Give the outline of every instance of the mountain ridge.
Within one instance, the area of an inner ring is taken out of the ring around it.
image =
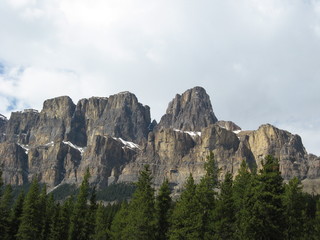
[[[246,161],[251,168],[261,168],[261,162],[268,153],[279,159],[282,176],[286,180],[296,176],[302,181],[307,191],[320,191],[317,183],[320,178],[320,158],[306,151],[299,136],[277,128],[269,124],[263,124],[257,130],[245,131],[231,121],[218,121],[214,113],[209,96],[203,87],[195,87],[175,96],[169,104],[166,112],[158,123],[151,120],[149,107],[140,103],[133,93],[123,92],[107,97],[93,97],[79,100],[76,105],[69,96],[63,96],[46,100],[40,112],[31,109],[12,113],[9,119],[0,118],[0,163],[3,169],[4,182],[19,185],[27,183],[35,176],[52,188],[64,183],[77,184],[81,182],[87,168],[91,169],[91,183],[102,187],[119,182],[135,182],[143,165],[150,164],[156,186],[160,185],[164,179],[168,178],[173,189],[177,192],[181,189],[186,178],[191,172],[197,181],[204,175],[203,165],[208,153],[212,149],[221,170],[221,179],[228,171],[236,174],[242,160]]]

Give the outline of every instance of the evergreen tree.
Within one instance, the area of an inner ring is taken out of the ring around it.
[[[58,204],[54,206],[53,211],[52,222],[51,220],[50,229],[49,238],[47,238],[51,240],[55,240],[59,239],[60,235],[59,228],[58,229],[60,219],[61,207],[59,203]]]
[[[73,197],[71,196],[62,204],[64,205],[57,205],[54,209],[54,214],[50,228],[50,235],[49,239],[52,240],[56,240],[65,239],[68,235],[70,223],[70,219],[73,211]]]
[[[107,240],[111,238],[109,238],[108,229],[108,221],[106,213],[106,210],[103,204],[98,204],[98,207],[96,213],[95,226],[93,239],[98,240]]]
[[[129,210],[128,209],[128,205],[126,201],[125,201],[123,202],[122,202],[120,210],[117,212],[112,222],[110,233],[111,239],[116,240],[127,240],[127,232],[123,230],[127,227],[128,223],[128,214]]]
[[[305,203],[302,191],[302,187],[299,180],[295,177],[289,181],[289,183],[285,187],[284,203],[285,207],[285,214],[287,222],[286,235],[286,239],[301,239],[304,234],[304,226],[307,220],[304,213],[305,209]]]
[[[42,216],[43,220],[42,238],[43,240],[47,240],[49,238],[51,230],[51,227],[57,206],[56,206],[54,201],[53,194],[49,194],[49,196],[43,196],[43,200],[42,204],[44,204],[46,205],[42,207],[45,211],[43,213],[44,216]],[[45,194],[46,190],[43,190],[43,194]]]
[[[84,179],[80,187],[80,188],[77,200],[74,207],[73,213],[71,217],[69,235],[69,240],[85,240],[89,239],[89,237],[86,230],[86,225],[87,221],[86,220],[88,216],[88,209],[87,202],[89,194],[89,180],[90,176],[89,169],[87,169],[87,171],[84,177]]]
[[[249,237],[252,239],[272,239],[277,240],[284,239],[285,227],[286,226],[285,219],[285,214],[283,202],[283,197],[284,191],[283,180],[279,171],[279,165],[278,160],[273,157],[269,155],[265,158],[265,161],[259,175],[257,176],[258,184],[255,190],[253,198],[254,202],[251,213],[252,214],[251,225],[251,230],[252,236]]]
[[[20,225],[23,208],[23,205],[25,197],[24,191],[22,190],[18,196],[12,208],[12,210],[10,216],[10,223],[9,238],[10,240],[14,240],[17,239],[16,236],[17,232],[18,234],[19,225]]]
[[[320,235],[320,199],[318,196],[317,203],[317,207],[315,219],[314,224],[315,229],[314,236],[315,236],[319,237]],[[314,239],[316,239],[315,237]]]
[[[156,203],[155,208],[156,212],[157,230],[157,239],[160,240],[164,240],[168,238],[166,237],[169,227],[169,221],[171,213],[171,211],[172,201],[170,196],[171,192],[168,179],[166,179],[161,186],[159,190],[159,192],[156,198]]]
[[[180,197],[176,204],[172,214],[171,220],[171,224],[168,236],[170,240],[178,240],[183,239],[188,240],[201,239],[200,234],[202,223],[201,214],[199,214],[199,204],[195,195],[196,193],[196,186],[193,178],[191,173],[186,182],[184,191],[182,192]]]
[[[199,217],[202,220],[198,223],[200,224],[199,231],[199,235],[200,239],[210,239],[214,234],[214,229],[212,224],[215,204],[215,196],[216,194],[215,189],[218,188],[218,176],[219,170],[212,151],[211,150],[208,156],[207,155],[207,160],[204,166],[206,174],[200,181],[196,189],[196,196],[195,194],[198,209]]]
[[[8,239],[8,235],[10,230],[10,210],[12,199],[12,189],[10,185],[6,185],[4,192],[4,193],[0,199],[0,239]]]
[[[235,216],[236,220],[235,224],[234,239],[249,239],[247,240],[253,239],[250,237],[251,227],[250,225],[251,221],[251,211],[254,203],[253,199],[254,191],[254,187],[257,185],[256,176],[255,174],[250,173],[247,163],[243,160],[240,166],[240,168],[234,182],[233,187],[233,196],[235,207]]]
[[[96,196],[96,189],[97,188],[93,187],[90,198],[90,204],[88,209],[88,213],[86,219],[86,225],[85,223],[86,229],[86,234],[88,237],[88,239],[92,239],[95,232],[96,216],[97,207]]]
[[[304,224],[303,225],[304,229],[303,231],[304,235],[302,239],[318,240],[320,235],[316,235],[316,225],[315,223],[317,211],[317,197],[313,195],[307,193],[303,193],[304,210],[303,213]]]
[[[224,182],[221,185],[221,189],[214,211],[214,230],[215,232],[214,239],[224,240],[228,240],[228,239],[232,240],[234,236],[235,214],[235,207],[232,188],[233,183],[232,174],[228,172],[225,176]]]
[[[128,221],[126,226],[123,231],[128,240],[132,239],[150,240],[155,239],[156,226],[155,217],[154,194],[154,190],[152,186],[152,181],[151,172],[147,164],[140,173],[140,175],[137,184],[137,188],[133,195],[132,199],[128,206]]]
[[[21,223],[18,230],[17,239],[22,240],[30,240],[41,239],[42,221],[42,217],[40,216],[44,213],[40,211],[39,193],[40,194],[39,190],[39,186],[37,178],[34,178],[31,185],[24,202],[22,215],[21,218]]]

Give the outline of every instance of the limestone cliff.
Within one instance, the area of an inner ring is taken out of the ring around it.
[[[139,103],[134,94],[127,92],[120,93],[109,97],[95,97],[80,100],[76,105],[67,96],[46,100],[40,113],[31,109],[20,112],[12,113],[10,119],[0,118],[0,132],[2,137],[0,147],[0,162],[5,182],[15,184],[23,184],[31,181],[32,177],[36,176],[51,188],[63,183],[80,183],[88,167],[91,173],[90,181],[98,186],[103,187],[115,182],[132,182],[137,181],[139,172],[145,164],[149,164],[153,172],[155,185],[159,186],[166,177],[175,191],[179,192],[188,175],[192,173],[197,181],[204,175],[203,165],[210,150],[213,150],[221,172],[220,178],[228,171],[236,174],[242,160],[246,161],[251,168],[261,168],[261,162],[267,154],[272,154],[280,160],[280,168],[284,179],[288,180],[295,176],[302,180],[307,191],[320,191],[319,185],[320,179],[320,158],[307,153],[299,136],[266,124],[253,131],[244,131],[234,123],[229,121],[218,121],[214,114],[210,100],[204,89],[200,87],[195,87],[176,97],[171,101],[165,114],[158,124],[150,119],[150,108]]]
[[[6,117],[1,114],[0,115],[0,142],[3,142],[5,139],[5,134],[7,123],[8,121]]]
[[[165,115],[161,119],[159,124],[156,128],[171,128],[188,131],[200,131],[204,127],[206,127],[218,121],[214,114],[211,103],[210,99],[205,90],[201,87],[196,87],[186,91],[181,95],[177,94],[175,98],[170,102]]]

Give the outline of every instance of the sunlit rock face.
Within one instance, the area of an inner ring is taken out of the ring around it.
[[[204,164],[209,151],[213,151],[220,170],[220,179],[229,171],[235,175],[244,159],[252,169],[261,169],[264,157],[270,154],[279,159],[282,176],[286,180],[296,177],[302,180],[306,191],[320,192],[320,158],[307,153],[299,136],[266,124],[253,131],[245,131],[231,121],[218,121],[214,113],[209,96],[203,88],[196,87],[178,95],[169,104],[166,112],[158,124],[150,119],[150,108],[140,103],[135,95],[129,92],[124,92],[107,97],[95,97],[80,100],[76,105],[66,96],[45,100],[41,112],[31,109],[12,113],[9,121],[0,114],[0,161],[3,171],[4,182],[18,185],[29,183],[34,176],[51,188],[63,183],[71,183],[80,184],[87,169],[91,172],[90,182],[100,187],[104,187],[112,183],[137,181],[139,172],[145,164],[149,164],[152,171],[154,184],[157,188],[167,177],[175,193],[179,193],[187,177],[192,173],[197,182],[204,174]]]

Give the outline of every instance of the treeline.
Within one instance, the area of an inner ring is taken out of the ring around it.
[[[320,204],[319,197],[302,192],[301,184],[296,177],[285,185],[279,171],[279,162],[270,155],[265,158],[262,169],[258,172],[250,171],[245,162],[242,163],[237,176],[233,179],[231,173],[227,173],[223,181],[218,181],[219,170],[214,160],[214,156],[210,152],[205,165],[206,174],[197,185],[191,174],[187,179],[184,190],[177,201],[172,201],[169,182],[165,180],[157,193],[153,187],[151,173],[147,165],[142,172],[136,185],[136,189],[129,203],[125,202],[106,206],[98,202],[95,188],[89,188],[89,172],[87,172],[76,196],[67,198],[63,203],[55,201],[53,194],[47,194],[45,186],[40,186],[35,178],[27,193],[21,192],[13,202],[12,195],[12,190],[10,185],[3,186],[0,198],[0,239],[18,239],[24,240],[51,239],[86,240],[90,239],[139,240],[165,239],[176,240],[188,239],[192,240],[201,239],[259,239],[263,240],[284,239],[320,239]]]

